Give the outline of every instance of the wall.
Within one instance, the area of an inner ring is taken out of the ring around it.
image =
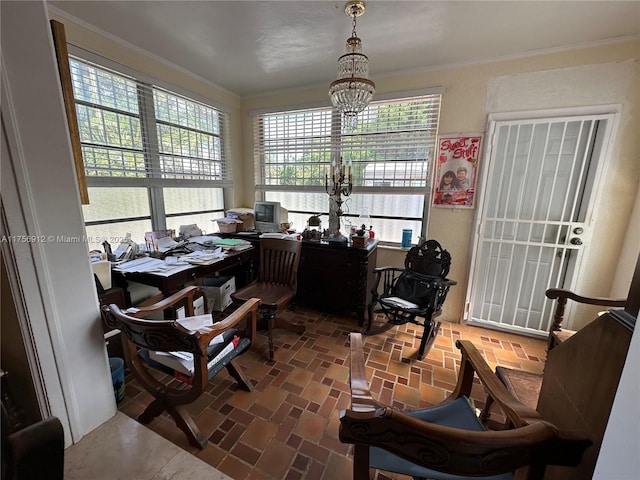
[[[636,327],[634,331],[618,388],[604,436],[600,452],[593,476],[593,480],[635,480],[640,478],[640,426],[640,414],[638,414],[638,406],[640,402],[640,384],[637,380],[640,376],[640,329]]]
[[[86,243],[69,241],[64,239],[84,236],[84,227],[59,79],[45,5],[39,2],[1,2],[2,63],[2,181],[3,233],[12,236],[31,236],[35,241],[3,242],[2,247],[9,280],[18,315],[41,412],[46,417],[54,415],[60,418],[64,427],[66,444],[76,441],[115,414],[116,406],[99,315],[98,303]]]
[[[8,373],[7,380],[8,389],[14,403],[21,409],[25,426],[34,423],[42,418],[36,397],[21,330],[13,296],[10,286],[4,258],[0,258],[0,305],[1,309],[0,336],[0,367]],[[3,382],[2,388],[6,388]]]
[[[555,108],[583,105],[618,103],[623,105],[623,113],[616,139],[616,153],[608,168],[615,174],[605,180],[603,202],[607,208],[597,227],[607,233],[589,253],[596,274],[593,282],[587,282],[583,295],[609,296],[618,264],[634,264],[638,254],[637,242],[628,248],[623,245],[640,179],[640,163],[638,159],[640,122],[638,60],[640,56],[640,40],[568,51],[549,53],[523,58],[477,65],[457,67],[374,79],[378,94],[439,86],[444,87],[441,111],[440,133],[485,132],[488,113],[524,109]],[[428,236],[439,240],[452,254],[453,262],[450,277],[459,282],[448,295],[442,318],[451,321],[460,321],[464,308],[475,210],[432,208],[428,228]],[[247,99],[243,103],[243,156],[247,173],[253,169],[250,111],[293,105],[301,105],[317,102],[327,102],[327,87]],[[379,264],[402,266],[405,252],[397,249],[379,253]],[[514,91],[503,92],[503,87],[518,84],[530,87],[516,92],[518,101],[513,98]],[[245,177],[245,202],[253,200],[253,190]],[[621,273],[630,279],[631,272],[627,270]],[[621,250],[626,258],[619,259]]]

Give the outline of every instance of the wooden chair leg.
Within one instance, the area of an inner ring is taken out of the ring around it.
[[[432,320],[428,322],[425,319],[425,323],[417,358],[418,360],[422,360],[423,356],[429,352],[433,344],[441,326],[440,322],[435,322]]]
[[[295,333],[302,334],[306,331],[306,326],[299,324],[295,324],[285,319],[278,317],[274,311],[264,311],[263,316],[263,321],[266,322],[267,326],[269,342],[269,360],[273,360],[274,354],[273,334],[273,330],[277,328],[287,330]]]
[[[367,445],[363,445],[355,444],[354,447],[353,470],[353,480],[369,480],[369,448]]]
[[[235,358],[228,363],[226,367],[229,373],[238,383],[239,387],[249,392],[253,391],[254,387],[251,382],[240,367],[235,361]]]
[[[138,420],[143,424],[148,424],[171,406],[162,399],[160,398],[155,398],[145,409],[138,417]]]
[[[273,333],[273,325],[275,317],[275,312],[266,312],[263,317],[267,323],[268,337],[269,359],[271,362],[274,356]]]
[[[483,425],[487,425],[486,424],[489,419],[491,412],[491,408],[494,404],[494,400],[492,396],[488,395],[485,402],[485,405],[481,412],[480,411],[479,419]]]
[[[208,443],[208,439],[202,434],[194,420],[183,406],[174,406],[167,409],[167,411],[172,417],[177,426],[185,433],[190,444],[201,449],[204,449]]]

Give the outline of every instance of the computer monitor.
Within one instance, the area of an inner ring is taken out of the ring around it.
[[[255,225],[255,229],[260,232],[267,233],[280,231],[280,224],[288,221],[288,213],[286,209],[282,208],[279,202],[269,201],[256,201],[254,205]]]

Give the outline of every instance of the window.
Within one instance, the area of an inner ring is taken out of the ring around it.
[[[254,115],[254,151],[257,191],[267,200],[279,201],[289,212],[290,219],[298,229],[303,228],[309,216],[320,213],[324,228],[328,225],[329,198],[325,190],[325,175],[330,169],[332,157],[342,157],[343,161],[353,165],[353,193],[344,200],[341,231],[365,222],[372,227],[381,242],[399,245],[403,228],[412,228],[416,238],[424,231],[423,224],[426,220],[426,207],[429,203],[432,163],[436,142],[440,101],[440,93],[405,98],[372,102],[359,116],[358,126],[353,132],[341,132],[340,115],[329,108],[304,109]]]
[[[173,229],[177,232],[180,225],[195,223],[205,231],[215,227],[211,220],[224,214],[223,188],[232,185],[227,166],[226,144],[228,119],[225,112],[154,85],[72,56],[70,63],[84,163],[91,204],[83,207],[89,248],[98,248],[103,239],[114,240],[130,232],[134,242],[143,243],[145,231]]]

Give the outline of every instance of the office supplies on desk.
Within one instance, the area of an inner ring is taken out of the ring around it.
[[[188,225],[181,225],[179,228],[179,234],[182,239],[187,240],[196,237],[201,236],[203,233],[201,229],[195,224],[190,224]]]
[[[173,265],[167,265],[165,261],[160,259],[148,257],[143,257],[141,258],[124,263],[118,265],[115,270],[122,273],[151,273],[155,275],[168,276],[172,274],[192,267],[193,265],[181,263]]]
[[[236,251],[240,251],[246,249],[252,248],[251,242],[242,239],[224,238],[218,238],[212,242],[213,244],[221,247],[225,250]]]
[[[186,255],[180,256],[179,260],[183,262],[187,262],[193,265],[209,265],[221,260],[225,258],[226,254],[219,248],[212,251],[208,250],[204,251],[195,251]]]
[[[219,236],[211,235],[199,235],[201,236],[190,237],[189,239],[189,243],[197,243],[203,245],[211,245],[216,241],[220,239],[220,237]]]

